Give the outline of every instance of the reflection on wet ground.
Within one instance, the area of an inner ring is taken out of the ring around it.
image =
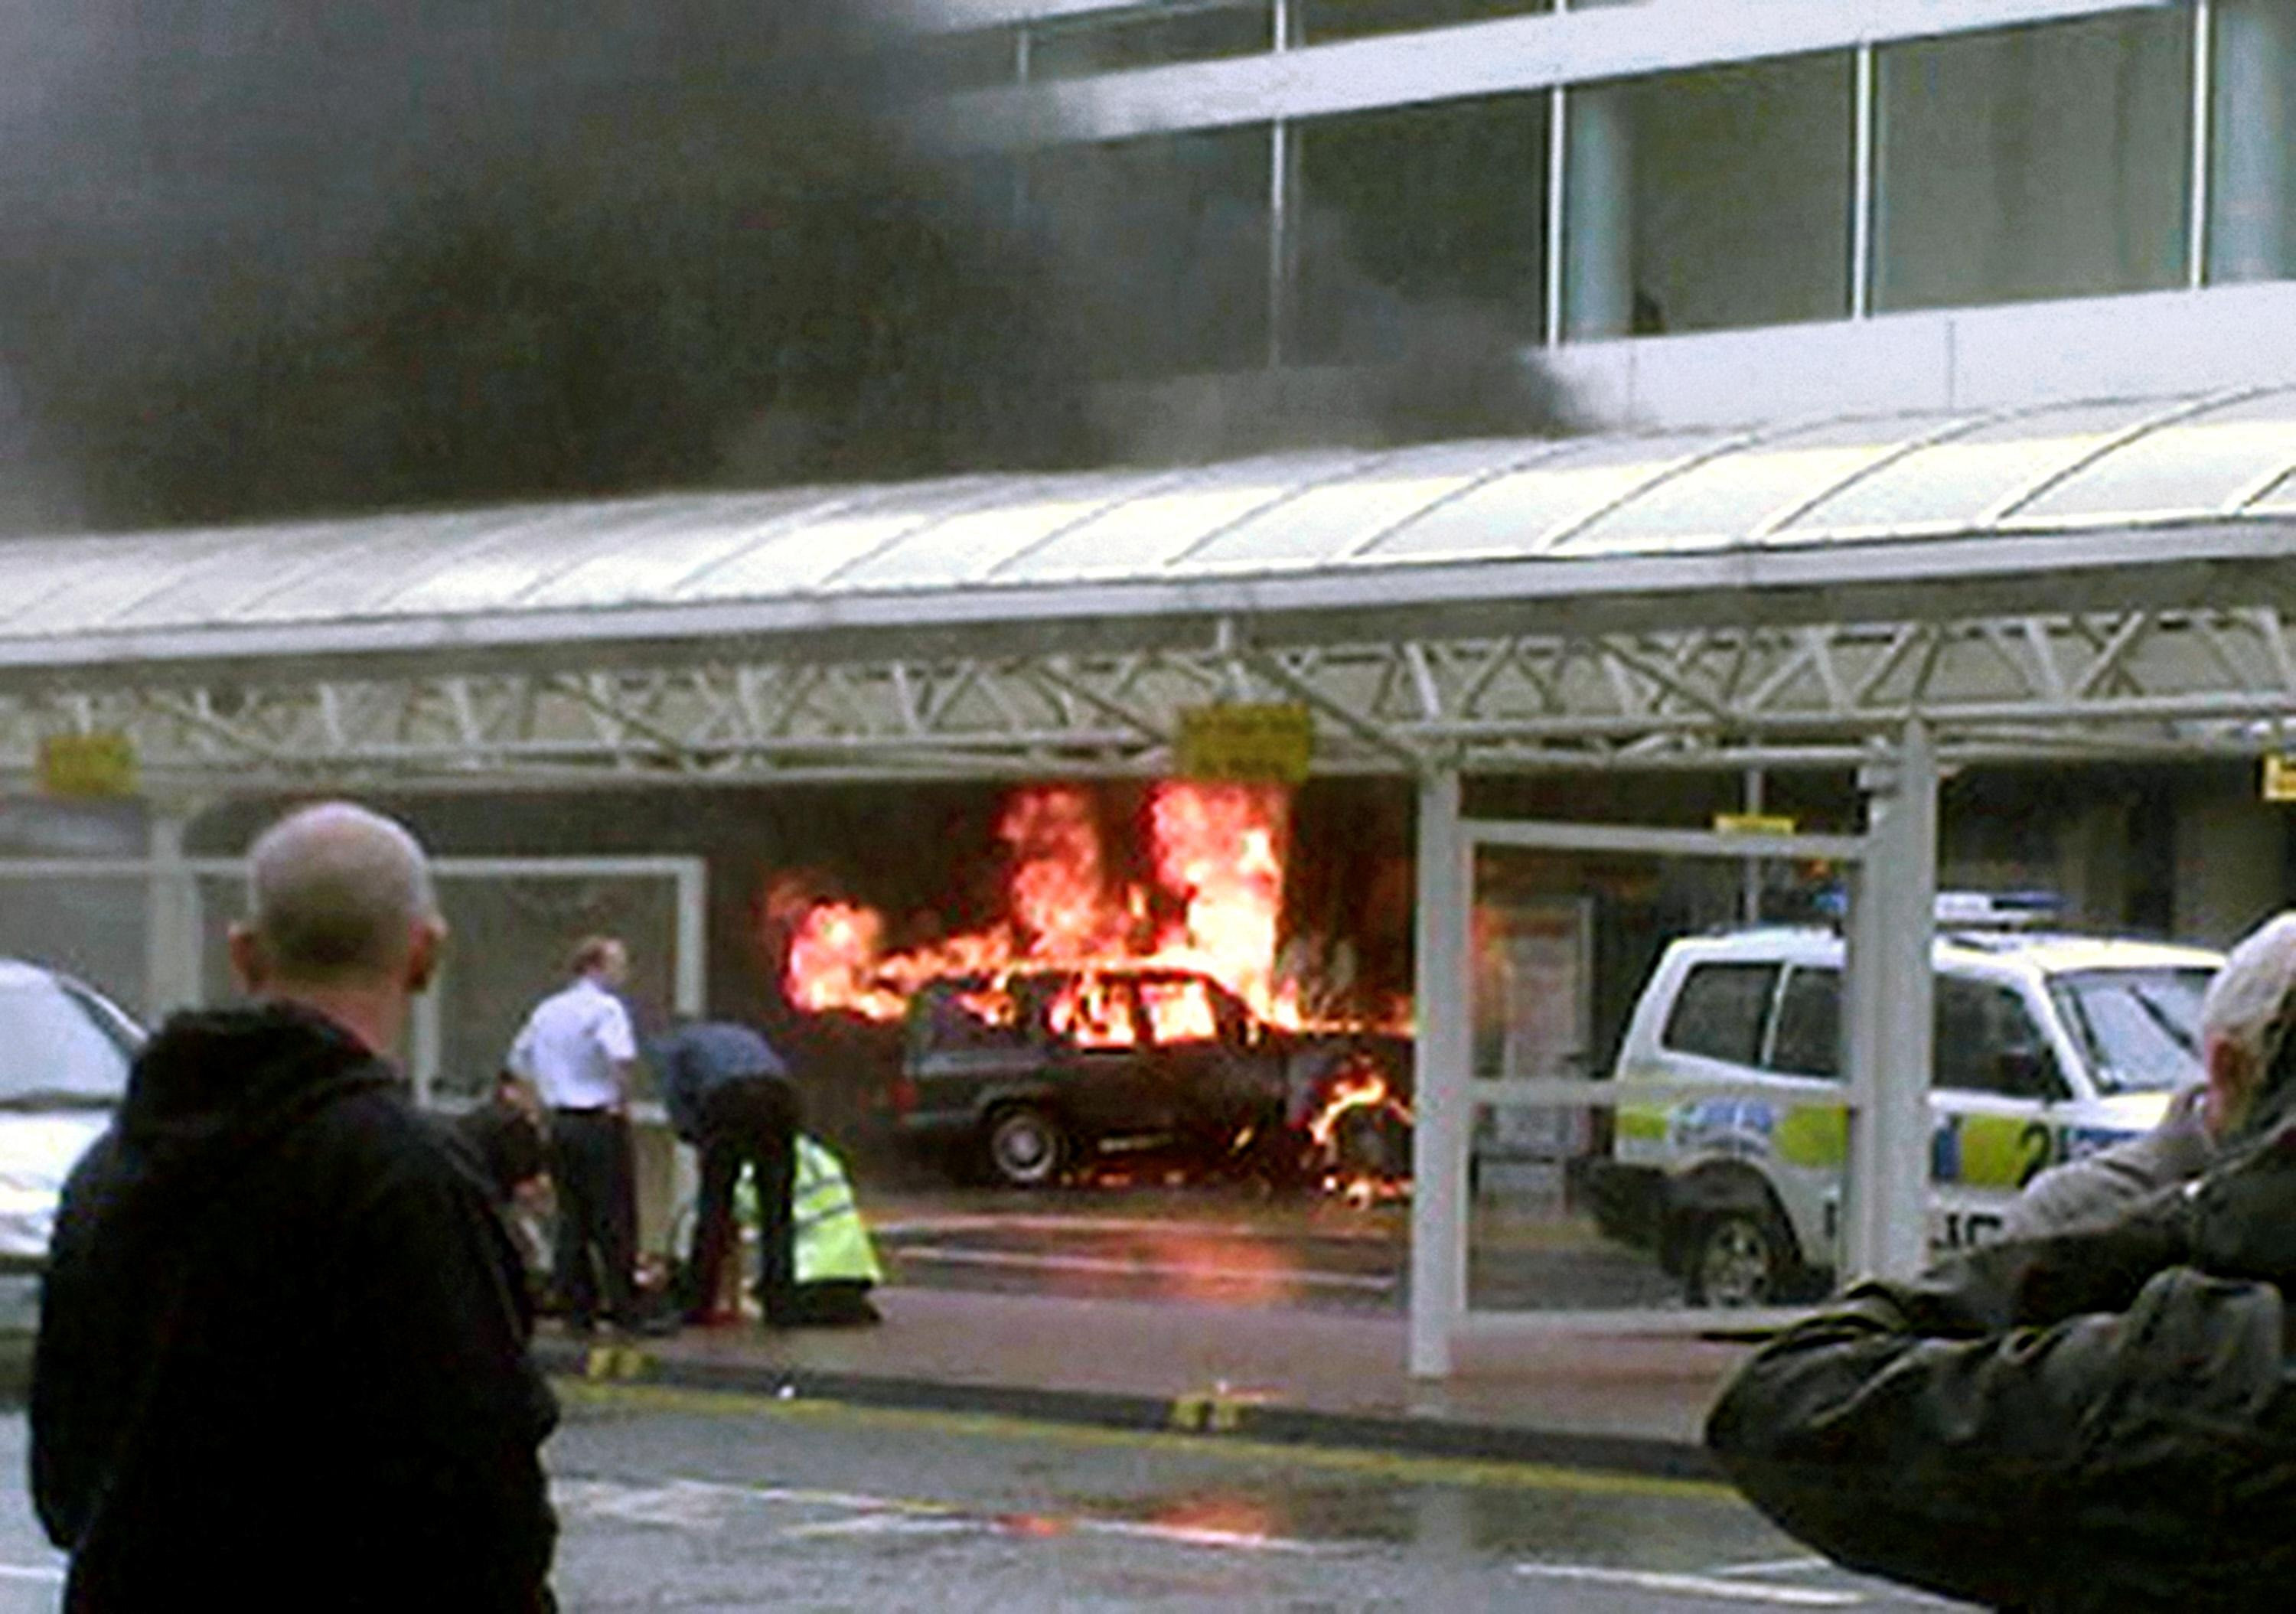
[[[1359,1207],[1313,1195],[1259,1193],[1217,1185],[1180,1184],[1160,1188],[1089,1186],[1033,1193],[991,1191],[878,1193],[867,1199],[873,1233],[901,1284],[1098,1299],[1165,1299],[1242,1306],[1395,1312],[1407,1297],[1408,1204]],[[1470,1294],[1479,1308],[1677,1307],[1681,1287],[1646,1255],[1605,1240],[1574,1207],[1520,1202],[1480,1203],[1471,1231]]]
[[[549,1457],[567,1529],[561,1587],[571,1607],[664,1606],[1020,1607],[1531,1608],[1603,1610],[1787,1607],[1906,1608],[1929,1601],[1848,1576],[1808,1557],[1718,1485],[1328,1448],[1291,1448],[975,1419],[654,1391],[578,1389]]]

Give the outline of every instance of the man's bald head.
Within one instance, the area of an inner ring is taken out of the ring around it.
[[[429,954],[442,930],[424,849],[402,823],[356,804],[336,801],[302,808],[278,821],[256,841],[249,856],[250,915],[242,929],[263,977],[274,985],[291,983],[340,985],[403,979],[413,962],[427,976]]]

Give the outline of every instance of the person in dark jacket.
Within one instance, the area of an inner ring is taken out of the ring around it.
[[[725,1021],[690,1021],[654,1042],[652,1048],[674,1131],[700,1153],[700,1184],[690,1256],[685,1269],[685,1320],[701,1327],[720,1320],[716,1307],[725,1257],[733,1235],[734,1192],[744,1167],[750,1170],[759,1208],[760,1266],[756,1292],[768,1323],[793,1322],[794,1261],[791,1212],[800,1108],[785,1065],[761,1034],[748,1026]]]
[[[2057,1221],[1948,1262],[1911,1282],[1858,1282],[1765,1347],[1740,1370],[1710,1413],[1706,1438],[1732,1480],[1780,1526],[1847,1566],[1992,1606],[2021,1610],[2259,1610],[2286,1607],[2296,1563],[2296,1322],[2284,1298],[2296,1290],[2296,917],[2284,914],[2235,947],[2204,1001],[2205,1124],[2215,1143],[2191,1181],[2168,1180],[2111,1216],[2095,1214],[2126,1182],[2101,1180]]]
[[[62,1194],[45,1286],[31,1395],[31,1482],[41,1522],[70,1557],[66,1609],[194,1608],[545,1610],[555,1528],[537,1455],[557,1410],[526,1353],[529,1325],[518,1266],[481,1179],[460,1149],[417,1114],[390,1063],[409,997],[427,983],[443,938],[421,848],[398,823],[346,803],[294,813],[259,838],[250,855],[250,918],[229,942],[249,1006],[172,1017],[138,1055],[118,1118],[75,1167]]]

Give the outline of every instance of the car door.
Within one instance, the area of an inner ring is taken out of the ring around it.
[[[1167,1135],[1173,1131],[1179,1117],[1176,1089],[1158,1070],[1158,1052],[1148,1037],[1135,980],[1125,975],[1092,973],[1076,976],[1054,996],[1047,1015],[1056,1087],[1070,1119],[1083,1134],[1103,1140]]]
[[[1942,973],[1937,979],[1933,1014],[1932,1141],[1930,1233],[1932,1248],[1950,1249],[1982,1242],[1997,1233],[2003,1211],[2031,1178],[2055,1160],[2058,1150],[2052,1110],[2070,1094],[2054,1048],[2019,991],[2007,982]]]

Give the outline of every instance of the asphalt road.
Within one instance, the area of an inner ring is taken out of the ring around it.
[[[1118,1190],[863,1192],[877,1244],[903,1284],[1103,1299],[1175,1299],[1360,1312],[1398,1310],[1406,1300],[1409,1208],[1401,1202],[1363,1208],[1304,1193],[1273,1196],[1201,1184]],[[1677,1307],[1681,1290],[1647,1257],[1603,1240],[1583,1218],[1484,1203],[1471,1242],[1470,1284],[1473,1305],[1495,1309]]]
[[[1354,1452],[1225,1445],[1207,1440],[647,1390],[585,1389],[569,1393],[569,1421],[549,1454],[566,1532],[559,1560],[561,1596],[570,1610],[795,1608],[817,1610],[1264,1609],[1320,1610],[1496,1608],[1602,1611],[1777,1608],[1906,1609],[1937,1604],[1849,1577],[1811,1558],[1718,1486]]]
[[[1784,1608],[1893,1610],[1945,1605],[1846,1575],[1808,1556],[1717,1485],[1318,1448],[1290,1448],[651,1389],[563,1386],[568,1420],[545,1452],[562,1526],[555,1585],[569,1611],[791,1610],[1272,1610],[1313,1611],[1504,1608],[1610,1614]],[[24,1494],[24,1420],[0,1416],[0,1614],[55,1609],[62,1561],[42,1539]]]

